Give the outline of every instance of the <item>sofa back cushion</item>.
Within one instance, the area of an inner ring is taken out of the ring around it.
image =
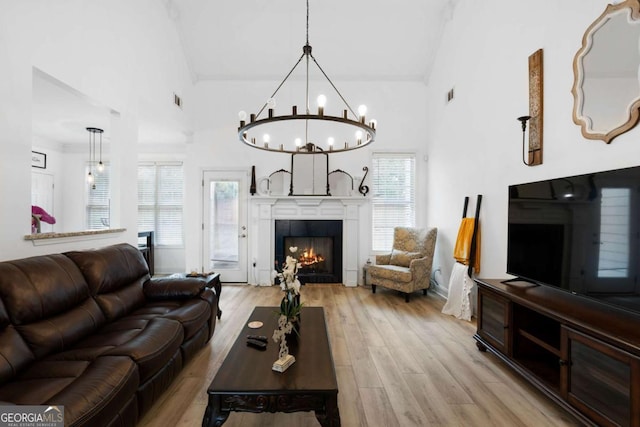
[[[39,358],[56,351],[61,351],[96,330],[105,323],[105,318],[95,301],[91,298],[88,285],[76,265],[63,255],[56,254],[3,262],[0,262],[0,296],[7,314],[9,323],[13,325],[35,356]]]
[[[143,284],[150,278],[147,264],[139,250],[131,245],[122,243],[94,250],[69,252],[65,253],[78,267],[84,276],[94,297],[108,320],[113,320],[121,317],[131,312],[144,304]]]

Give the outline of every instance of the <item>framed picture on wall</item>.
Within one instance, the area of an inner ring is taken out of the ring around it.
[[[31,166],[37,168],[46,169],[46,155],[47,154],[38,152],[32,151]]]

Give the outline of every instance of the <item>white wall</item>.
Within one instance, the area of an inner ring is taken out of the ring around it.
[[[151,0],[102,0],[98,1],[64,0],[53,2],[42,0],[26,0],[22,1],[0,0],[0,173],[0,260],[53,252],[101,246],[122,241],[137,242],[137,192],[136,187],[138,140],[145,137],[137,131],[149,116],[159,120],[167,130],[189,133],[188,106],[184,112],[173,106],[173,93],[188,94],[191,89],[190,77],[175,29],[168,17],[162,2]],[[32,74],[34,66],[100,103],[120,113],[120,117],[112,128],[112,167],[115,192],[112,202],[112,226],[127,228],[125,235],[98,240],[34,247],[22,237],[30,232],[30,178]]]
[[[599,141],[586,140],[572,120],[573,97],[570,92],[573,84],[573,57],[580,47],[583,32],[603,11],[608,2],[601,0],[560,0],[543,2],[487,0],[480,2],[473,0],[459,0],[446,29],[428,86],[428,145],[429,161],[427,186],[429,221],[439,227],[436,267],[442,269],[440,283],[447,287],[453,262],[452,254],[465,196],[484,195],[480,218],[483,236],[481,278],[506,278],[507,186],[512,184],[636,165],[640,164],[640,127],[618,137],[609,145]],[[527,167],[522,164],[522,133],[517,117],[528,113],[528,56],[540,48],[544,49],[544,162],[541,166]],[[446,105],[446,92],[455,87],[455,100]],[[473,201],[470,207],[471,216],[475,210]]]

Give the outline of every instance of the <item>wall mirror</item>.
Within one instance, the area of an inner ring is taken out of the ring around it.
[[[43,71],[33,68],[32,89],[32,150],[47,159],[45,167],[37,166],[31,168],[32,188],[32,205],[39,206],[56,219],[55,224],[42,223],[40,232],[63,233],[84,231],[88,229],[104,229],[112,227],[110,219],[110,188],[109,179],[111,130],[115,121],[119,119],[119,114]],[[97,189],[93,190],[86,179],[90,160],[89,145],[90,136],[87,127],[103,128],[102,152],[98,143],[94,157],[96,165],[101,158],[106,168],[103,174],[94,169]],[[25,211],[25,220],[30,217]]]
[[[328,181],[328,154],[324,153],[296,153],[291,155],[291,160],[292,182],[290,195],[297,196],[316,196],[321,195],[323,196],[330,195]]]
[[[587,29],[582,40],[582,46],[576,54],[573,63],[575,79],[572,91],[574,98],[573,121],[581,127],[582,134],[585,138],[602,140],[608,143],[614,138],[632,128],[637,124],[640,112],[640,83],[639,79],[640,59],[640,0],[627,0],[614,5],[608,5],[605,10]]]

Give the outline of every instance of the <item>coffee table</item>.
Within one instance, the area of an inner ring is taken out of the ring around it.
[[[276,372],[271,369],[274,361],[278,359],[279,344],[271,339],[277,324],[277,307],[256,307],[226,357],[208,389],[208,405],[204,415],[203,427],[221,426],[227,419],[231,411],[259,413],[266,412],[282,412],[313,411],[322,426],[341,426],[337,400],[338,388],[334,365],[325,320],[323,307],[303,307],[301,312],[300,335],[287,341],[291,354],[295,356],[296,362],[283,373]],[[263,351],[246,346],[246,335],[266,335],[269,339],[267,349]],[[250,329],[247,324],[253,321],[261,321],[264,325],[258,329]]]

